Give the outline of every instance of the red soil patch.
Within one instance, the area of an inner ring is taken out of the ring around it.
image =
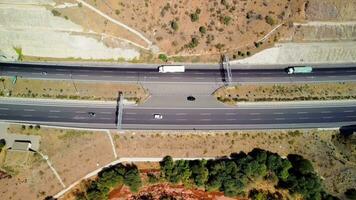
[[[188,189],[181,185],[175,186],[167,184],[155,184],[157,185],[152,185],[144,187],[136,194],[131,193],[128,187],[123,186],[112,191],[109,196],[109,200],[130,200],[145,199],[144,196],[148,199],[158,200],[163,197],[173,197],[177,199],[192,200],[235,200],[238,198],[232,198],[226,197],[220,192],[206,192],[202,190],[196,189]],[[240,198],[239,200],[244,200]]]

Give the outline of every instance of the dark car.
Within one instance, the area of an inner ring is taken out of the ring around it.
[[[195,101],[196,98],[192,96],[188,96],[187,99],[189,101]]]
[[[95,117],[96,114],[94,112],[90,112],[88,113],[89,117]]]

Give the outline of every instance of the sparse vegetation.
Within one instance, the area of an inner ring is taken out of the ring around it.
[[[61,16],[61,13],[57,10],[54,9],[51,11],[54,16]]]
[[[159,59],[164,62],[167,62],[168,60],[168,58],[166,54],[159,54]]]
[[[5,139],[0,139],[0,153],[4,147],[5,147],[6,143]]]
[[[23,61],[24,57],[22,50],[22,48],[20,47],[13,47],[13,48],[17,54],[18,56],[17,60],[19,61]]]
[[[227,88],[223,88],[216,91],[214,95],[221,101],[229,103],[233,102],[232,103],[240,101],[283,101],[306,100],[327,100],[350,99],[356,99],[356,83],[326,83],[304,84],[266,84],[262,86],[243,85]],[[244,56],[244,53],[240,52],[242,53],[237,53],[241,56]],[[249,56],[251,54],[248,52],[245,53]]]
[[[175,31],[177,31],[179,28],[178,22],[176,21],[172,21],[171,24],[171,28]]]

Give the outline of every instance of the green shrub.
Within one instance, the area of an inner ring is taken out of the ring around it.
[[[54,16],[61,16],[61,13],[58,11],[53,9],[52,11],[51,11]]]
[[[168,60],[168,58],[166,54],[159,54],[158,58],[164,62],[167,62]]]
[[[265,19],[266,23],[272,26],[276,24],[276,23],[273,17],[269,16],[266,16]]]
[[[347,189],[344,194],[345,194],[346,197],[351,200],[356,200],[356,189],[354,188],[349,188],[351,189]]]
[[[200,26],[199,28],[199,32],[203,34],[205,34],[207,30],[206,29],[204,26]]]
[[[178,22],[176,21],[172,21],[171,24],[171,28],[175,31],[177,31],[179,28]]]
[[[191,21],[194,22],[199,20],[199,15],[197,13],[193,13],[191,14],[190,15]]]

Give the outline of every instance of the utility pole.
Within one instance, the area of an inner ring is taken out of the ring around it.
[[[122,123],[123,107],[123,101],[124,97],[122,92],[119,92],[119,95],[117,103],[117,129],[120,130],[122,129]]]
[[[228,56],[226,55],[224,55],[223,58],[223,66],[226,70],[227,78],[226,83],[227,81],[227,85],[231,85],[232,79],[232,74],[230,65]]]

